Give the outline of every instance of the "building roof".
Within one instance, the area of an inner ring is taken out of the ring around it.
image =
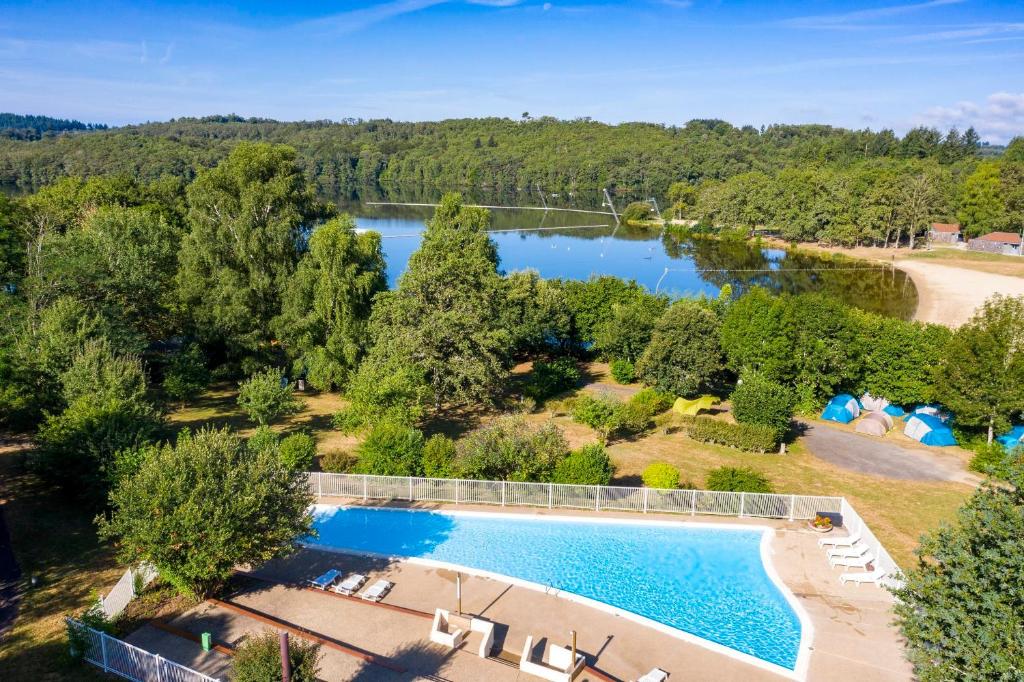
[[[934,232],[949,233],[959,233],[961,228],[960,224],[932,223],[931,228]]]
[[[1016,245],[1021,245],[1021,237],[1018,233],[1002,232],[992,232],[976,238],[976,239],[987,241]]]

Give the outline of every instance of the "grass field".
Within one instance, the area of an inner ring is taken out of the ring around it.
[[[942,264],[947,265],[997,274],[1024,277],[1024,257],[995,254],[984,252],[957,249],[939,246],[929,250],[916,250],[912,252],[908,252],[901,257],[919,260],[937,261]]]

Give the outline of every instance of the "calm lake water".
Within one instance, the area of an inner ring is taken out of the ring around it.
[[[574,211],[548,212],[514,209],[492,211],[492,230],[491,237],[497,245],[502,272],[533,269],[545,278],[586,279],[595,275],[610,275],[634,280],[652,291],[677,296],[717,295],[721,287],[729,283],[737,294],[755,285],[779,292],[797,293],[822,290],[863,309],[905,319],[911,318],[917,306],[917,294],[913,282],[904,272],[849,259],[823,257],[751,244],[697,238],[687,239],[649,229],[620,227],[616,229],[610,216]],[[338,207],[355,215],[358,227],[382,233],[390,286],[395,286],[412,253],[418,248],[425,221],[433,214],[431,207],[379,206],[350,201]]]

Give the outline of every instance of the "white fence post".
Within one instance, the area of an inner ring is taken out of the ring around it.
[[[549,483],[549,503],[548,505],[550,510],[553,506],[553,484]]]
[[[790,510],[789,519],[791,522],[794,521],[795,513],[796,495],[791,495],[790,506]]]
[[[363,498],[365,503],[368,499],[368,479],[367,475],[363,475]]]
[[[600,486],[596,486],[595,505],[595,511],[600,511],[600,499],[602,487]]]
[[[459,491],[460,487],[461,479],[456,479],[455,482],[455,504],[459,504]]]
[[[159,655],[155,655],[156,670],[157,678],[157,682],[163,682],[163,659]]]
[[[317,485],[317,495],[318,499],[323,497],[322,488],[322,474],[318,471],[316,475]]]
[[[102,665],[105,673],[109,671],[108,664],[108,658],[106,646],[106,637],[107,637],[104,633],[100,633],[100,637],[102,658]]]
[[[695,516],[696,500],[696,491],[690,491],[690,500],[691,498],[690,512],[691,516]]]
[[[741,491],[741,502],[739,516],[741,519],[744,515],[745,505],[745,493]]]
[[[408,496],[410,503],[413,501],[413,481],[412,477],[410,477],[408,483]]]
[[[643,513],[647,514],[648,508],[649,488],[644,487],[643,490]]]
[[[506,506],[506,490],[507,482],[502,480],[501,493],[501,506]]]

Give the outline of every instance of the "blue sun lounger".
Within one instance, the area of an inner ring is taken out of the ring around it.
[[[336,569],[331,569],[320,576],[314,579],[308,581],[310,585],[322,590],[326,590],[332,586],[342,575],[342,573]]]

